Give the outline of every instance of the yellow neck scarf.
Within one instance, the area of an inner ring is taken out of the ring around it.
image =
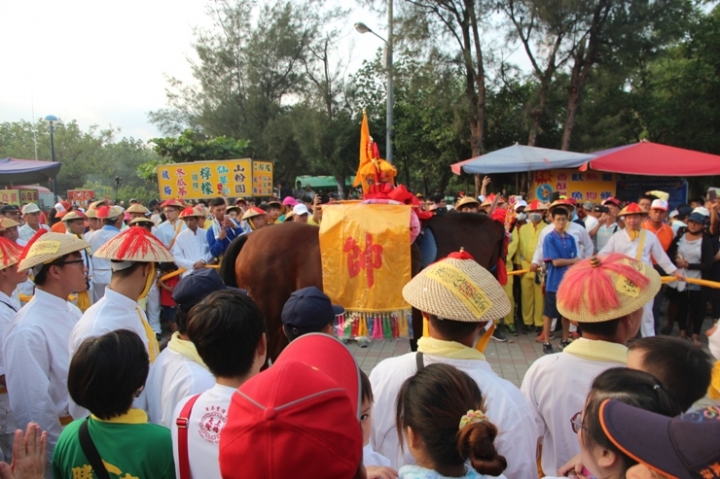
[[[424,354],[433,355],[454,359],[482,360],[486,360],[485,355],[476,349],[468,347],[457,342],[440,340],[432,337],[423,337],[418,340],[418,351]]]
[[[145,331],[148,344],[148,352],[151,364],[153,364],[159,353],[159,345],[155,333],[150,326],[143,316],[139,307],[136,307],[137,313]]]
[[[197,352],[196,348],[192,342],[180,338],[179,332],[174,332],[168,345],[169,349],[199,364],[207,369],[207,367]]]
[[[563,349],[563,353],[568,353],[581,358],[593,361],[606,362],[614,362],[626,364],[628,351],[627,347],[623,345],[599,340],[590,340],[581,339],[574,341]]]

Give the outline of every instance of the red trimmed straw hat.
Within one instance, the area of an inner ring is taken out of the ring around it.
[[[187,208],[183,209],[179,215],[180,218],[197,217],[205,217],[204,213],[192,207],[185,207]]]
[[[4,237],[0,237],[0,270],[3,270],[18,263],[23,250],[18,244]]]
[[[543,211],[548,209],[548,208],[547,204],[542,202],[538,200],[534,200],[529,203],[529,204],[526,209],[528,211]]]
[[[143,228],[138,226],[132,226],[114,237],[97,250],[94,254],[95,257],[102,258],[117,262],[129,263],[138,262],[171,262],[175,260],[170,252],[160,240]],[[114,267],[113,269],[125,269],[122,267]],[[128,263],[125,267],[129,267]]]
[[[22,271],[38,267],[52,262],[66,255],[86,249],[91,247],[87,241],[80,239],[73,235],[51,232],[41,228],[29,241],[25,247],[19,259],[18,270]],[[39,273],[41,268],[37,268],[34,274]]]
[[[636,311],[654,298],[661,286],[660,276],[654,269],[637,260],[621,254],[616,253],[606,256],[595,256],[581,261],[569,268],[564,276],[557,293],[557,310],[567,319],[581,323],[594,323],[614,320]]]
[[[629,204],[618,213],[618,217],[637,214],[641,215],[645,215],[649,213],[635,202]]]

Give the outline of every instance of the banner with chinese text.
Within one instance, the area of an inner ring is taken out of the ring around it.
[[[264,197],[273,195],[273,164],[268,161],[252,161],[253,173],[253,196]]]
[[[179,198],[190,199],[206,198],[220,196],[242,197],[251,195],[252,187],[252,161],[248,159],[225,160],[183,163],[173,163],[157,166],[159,190],[161,199]]]
[[[12,189],[4,189],[0,191],[0,202],[19,206],[22,203],[26,203],[33,202],[37,203],[39,199],[39,195],[37,190],[25,189],[18,190]]]
[[[564,196],[573,198],[579,202],[588,202],[598,203],[610,196],[615,196],[616,186],[616,178],[614,173],[590,171],[586,172],[581,172],[576,169],[557,169],[555,170],[544,170],[532,172],[529,195],[530,199],[536,199],[543,202],[548,202],[555,191]]]
[[[320,235],[320,243],[324,291],[334,303],[343,306],[347,311],[368,312],[387,312],[405,310],[409,308],[402,296],[402,288],[411,280],[410,229],[410,207],[405,205],[361,204],[343,204],[324,207]]]

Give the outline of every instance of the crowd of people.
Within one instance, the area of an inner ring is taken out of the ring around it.
[[[459,198],[451,208],[440,197],[416,206],[427,214],[487,214],[507,223],[507,269],[527,270],[505,286],[463,250],[435,260],[403,287],[404,300],[421,312],[428,328],[413,352],[383,360],[366,376],[345,344],[333,337],[335,319],[345,311],[315,286],[294,291],[282,309],[282,331],[290,343],[274,361],[268,361],[268,329],[260,307],[248,292],[226,286],[214,268],[234,238],[290,220],[320,225],[326,197],[301,189],[262,204],[221,198],[191,203],[173,199],[146,207],[132,199],[127,208],[105,201],[91,202],[86,209],[62,201],[48,212],[33,204],[0,206],[0,454],[0,478],[277,478],[281,477],[415,479],[504,477],[510,479],[569,477],[622,479],[720,477],[720,451],[713,442],[720,437],[720,408],[693,408],[712,389],[713,361],[700,340],[707,305],[716,299],[693,279],[713,279],[718,251],[718,204],[680,205],[671,213],[661,191],[624,204],[612,197],[597,205],[559,198],[550,204],[498,195]],[[506,341],[506,334],[536,334],[546,355],[533,362],[519,388],[493,371],[478,341],[495,324],[494,339]],[[709,341],[712,354],[720,356],[720,335],[712,328]],[[668,299],[668,324],[661,328],[658,322],[664,299]],[[559,355],[551,342],[557,329],[562,330]],[[162,321],[171,332],[169,339],[162,336]],[[515,310],[524,326],[516,329]],[[675,279],[663,288],[663,276]]]

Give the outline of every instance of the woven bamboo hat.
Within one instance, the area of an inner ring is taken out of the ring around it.
[[[139,227],[133,226],[112,238],[94,253],[94,257],[108,259],[114,262],[120,262],[120,265],[113,263],[113,270],[124,269],[134,262],[173,262],[174,258],[168,249],[160,240],[143,228]]]
[[[481,205],[483,207],[487,207],[492,205],[492,204],[495,200],[496,195],[494,194],[489,194],[485,199]],[[499,196],[496,205],[500,205],[505,203],[505,199],[501,196]]]
[[[228,213],[232,211],[236,211],[239,214],[243,212],[239,206],[231,205],[233,206],[228,206],[226,210],[226,213]]]
[[[143,217],[133,218],[129,223],[129,226],[142,226],[146,225],[151,226],[155,226],[155,224],[151,219]]]
[[[2,220],[0,220],[0,226],[4,229],[6,229],[18,226],[21,224],[9,218],[2,218]]]
[[[63,222],[67,222],[80,219],[82,220],[86,220],[88,219],[87,215],[77,210],[72,210],[64,215],[62,219]]]
[[[257,216],[261,216],[266,214],[267,213],[263,210],[257,207],[251,207],[242,215],[242,220],[246,220]]]
[[[614,320],[636,311],[654,298],[661,286],[660,275],[652,268],[639,261],[618,253],[605,256],[593,256],[574,265],[566,272],[557,293],[557,308],[564,318],[581,323],[594,323]]]
[[[27,270],[44,264],[48,264],[68,254],[80,251],[90,247],[89,243],[72,235],[50,232],[42,228],[29,240],[20,257],[18,270]]]
[[[171,199],[164,201],[161,205],[160,204],[161,208],[170,207],[182,208],[185,206],[183,202],[181,200],[177,199]]]
[[[0,270],[3,270],[18,263],[22,252],[22,248],[14,242],[0,236]]]
[[[477,263],[470,254],[461,250],[427,267],[412,279],[403,289],[403,297],[409,304],[423,312],[437,316],[438,318],[465,322],[482,322],[493,321],[508,314],[510,310],[510,302],[502,287],[491,273]]]
[[[638,215],[645,215],[649,213],[634,201],[625,207],[618,213],[618,217],[637,214]]]
[[[564,208],[565,209],[570,213],[575,210],[575,206],[570,200],[566,199],[559,199],[550,204],[550,205],[548,209],[552,212],[555,208],[560,207]]]
[[[548,209],[548,207],[545,203],[541,202],[538,200],[534,200],[529,203],[529,204],[526,209],[528,211],[543,211]]]
[[[88,219],[97,219],[97,209],[89,208],[88,209],[85,214],[86,215]]]
[[[204,217],[204,213],[192,207],[185,207],[187,208],[183,209],[179,215],[180,218],[197,217]]]
[[[127,213],[133,213],[146,215],[149,214],[149,210],[145,207],[139,203],[135,203],[128,207],[126,210]]]
[[[123,209],[117,206],[103,206],[97,209],[97,219],[115,219],[123,215]]]
[[[455,208],[457,210],[463,206],[468,205],[475,205],[476,207],[480,207],[480,202],[471,196],[465,196],[462,198],[456,203]]]

